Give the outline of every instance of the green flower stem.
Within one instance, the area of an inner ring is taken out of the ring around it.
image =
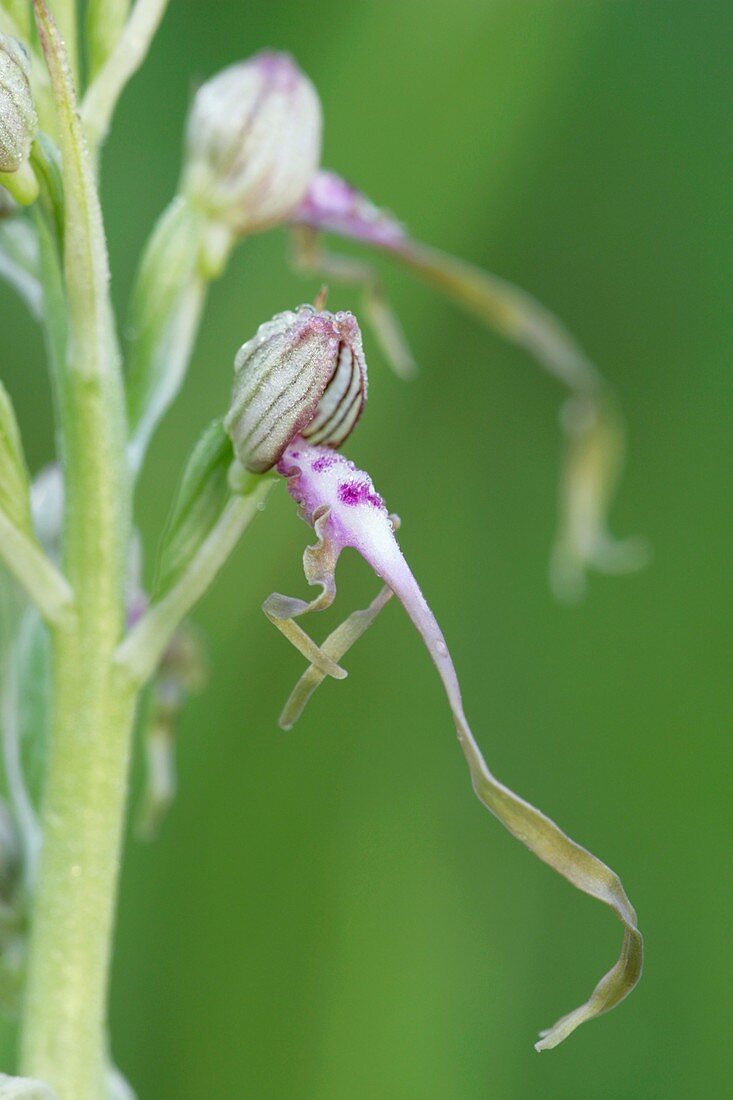
[[[67,580],[33,540],[13,524],[5,512],[0,508],[0,557],[36,605],[46,621],[53,626],[63,626],[73,619],[73,592]]]
[[[155,603],[133,628],[118,648],[115,659],[118,670],[131,683],[138,688],[142,687],[155,671],[176,629],[209,586],[258,512],[262,510],[265,501],[276,481],[270,477],[259,478],[250,494],[233,496],[224,509],[220,518],[176,583],[159,601]]]
[[[166,10],[168,0],[136,0],[135,5],[115,47],[89,88],[82,104],[82,114],[87,134],[92,146],[100,144],[106,136],[117,103],[127,83],[144,61],[151,43]]]
[[[129,14],[130,0],[88,0],[86,15],[86,36],[87,56],[90,78],[94,77],[107,60],[117,43]]]
[[[51,1084],[60,1100],[102,1100],[106,1070],[106,1001],[123,821],[125,812],[135,693],[112,673],[108,659],[94,660],[88,629],[54,634],[54,726],[42,818],[43,842],[33,920],[22,1039],[22,1070]]]
[[[72,623],[53,630],[53,726],[41,819],[43,839],[29,948],[28,973],[21,1039],[21,1072],[49,1083],[60,1100],[101,1100],[105,1093],[107,983],[135,695],[115,672],[112,656],[123,628],[123,582],[130,522],[130,499],[125,453],[124,398],[109,301],[106,247],[93,170],[80,127],[72,81],[60,35],[44,1],[36,0],[36,17],[57,108],[64,183],[65,248],[63,268],[68,317],[66,356],[59,365],[58,400],[66,485],[65,568],[75,594],[77,615]]]

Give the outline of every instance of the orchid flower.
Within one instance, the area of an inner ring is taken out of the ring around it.
[[[339,661],[394,594],[404,607],[422,639],[440,676],[477,797],[518,840],[576,887],[612,907],[624,929],[621,957],[595,988],[587,1002],[542,1034],[537,1050],[553,1048],[582,1023],[617,1005],[637,983],[642,967],[642,940],[633,908],[616,873],[565,834],[553,821],[497,780],[486,763],[464,713],[459,683],[445,638],[396,540],[396,518],[390,516],[368,473],[359,469],[337,450],[351,432],[366,401],[366,367],[359,328],[352,315],[303,308],[278,315],[241,348],[236,360],[232,403],[225,422],[239,465],[259,475],[274,470],[283,477],[302,518],[314,529],[318,541],[304,552],[305,577],[321,591],[311,602],[274,593],[264,603],[266,616],[310,662],[280,716],[283,727],[291,728],[315,689],[328,676],[341,680],[346,674]],[[318,647],[297,622],[303,615],[329,607],[336,596],[335,572],[339,556],[346,547],[356,549],[384,584],[369,608],[354,613]]]
[[[496,779],[487,765],[465,717],[459,683],[444,636],[395,539],[394,525],[368,474],[336,452],[295,437],[277,464],[278,473],[287,478],[289,493],[319,538],[317,544],[305,551],[304,563],[307,582],[321,587],[321,594],[309,603],[275,594],[266,601],[265,614],[308,656],[312,656],[311,646],[303,641],[294,620],[308,612],[327,608],[335,597],[335,565],[343,548],[356,549],[386,586],[373,606],[332,634],[292,694],[282,717],[287,728],[297,719],[314,688],[325,675],[334,675],[333,666],[383,606],[387,591],[399,599],[419,633],[440,676],[477,797],[517,839],[579,889],[612,907],[624,926],[623,948],[618,962],[599,982],[587,1002],[542,1034],[537,1050],[554,1048],[580,1024],[610,1009],[629,993],[641,974],[642,944],[635,912],[616,873],[566,835],[552,820]]]
[[[568,390],[571,396],[561,419],[567,443],[560,495],[560,524],[551,561],[551,584],[558,598],[572,602],[583,594],[588,569],[617,573],[636,570],[645,564],[649,552],[641,539],[615,540],[606,527],[606,517],[620,472],[624,447],[624,426],[611,391],[597,369],[559,320],[530,295],[500,277],[413,239],[401,223],[336,174],[323,169],[312,176],[308,190],[292,218],[295,266],[365,286],[365,308],[385,354],[399,375],[409,374],[414,365],[402,328],[386,302],[376,274],[367,262],[328,253],[320,244],[320,235],[329,233],[364,244],[391,256],[500,334],[523,347]]]

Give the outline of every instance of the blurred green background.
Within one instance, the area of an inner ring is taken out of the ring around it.
[[[626,411],[632,449],[612,522],[618,534],[644,533],[655,547],[651,567],[631,578],[593,578],[586,601],[572,610],[553,603],[545,580],[560,457],[559,388],[528,359],[386,264],[385,279],[423,370],[412,385],[393,378],[368,335],[371,408],[348,448],[402,517],[404,549],[451,643],[472,725],[495,771],[619,871],[638,910],[649,953],[644,981],[626,1004],[543,1057],[531,1049],[537,1030],[583,1000],[617,953],[621,930],[609,912],[572,890],[507,835],[472,796],[438,681],[413,630],[396,603],[348,657],[349,681],[325,685],[294,732],[279,733],[276,716],[303,664],[258,610],[270,591],[305,593],[299,559],[310,536],[282,491],[255,526],[196,615],[211,644],[211,686],[190,704],[180,725],[180,793],[158,843],[127,843],[112,994],[114,1056],[144,1100],[232,1097],[265,1100],[435,1100],[721,1097],[730,1093],[731,886],[729,836],[731,445],[732,5],[726,0],[395,0],[280,0],[248,5],[174,0],[150,59],[125,96],[103,168],[115,298],[123,307],[144,238],[176,185],[184,114],[196,81],[267,44],[292,50],[320,89],[326,117],[324,160],[405,219],[417,236],[486,266],[529,289],[564,318],[616,386]],[[190,379],[153,448],[140,496],[139,521],[152,548],[191,443],[207,420],[226,406],[234,350],[271,313],[312,297],[317,285],[287,272],[283,233],[248,241],[212,296]],[[39,336],[3,287],[3,375],[15,399],[34,469],[52,458],[52,425]],[[375,593],[376,581],[358,561],[343,561],[338,608],[322,630]],[[333,287],[331,305],[359,305],[348,288]]]

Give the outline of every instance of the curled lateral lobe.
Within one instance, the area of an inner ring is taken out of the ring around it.
[[[402,603],[424,642],[437,669],[451,709],[457,734],[478,798],[519,841],[580,890],[610,906],[623,924],[623,942],[619,959],[601,979],[586,1002],[542,1033],[536,1050],[554,1048],[584,1022],[613,1008],[634,988],[641,974],[643,947],[635,912],[616,873],[566,835],[554,822],[495,778],[483,757],[465,717],[458,680],[445,639],[399,547],[388,512],[370,477],[341,455],[298,438],[287,447],[278,464],[278,471],[288,479],[288,491],[318,535],[318,543],[304,552],[306,580],[321,587],[321,595],[310,603],[281,596],[270,597],[265,606],[269,617],[292,640],[312,665],[297,687],[283,714],[284,724],[291,725],[324,675],[335,675],[333,667],[387,601],[382,593],[370,608],[351,617],[319,648],[292,619],[312,610],[319,610],[332,602],[335,594],[334,572],[340,551],[347,546],[357,550]]]

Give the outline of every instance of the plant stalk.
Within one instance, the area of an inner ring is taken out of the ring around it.
[[[64,568],[75,595],[76,620],[53,630],[53,725],[41,819],[42,845],[29,948],[28,973],[21,1040],[21,1072],[49,1084],[60,1100],[104,1100],[107,1068],[106,999],[135,700],[134,690],[117,675],[111,659],[124,625],[123,585],[130,524],[130,497],[125,456],[124,399],[109,298],[106,248],[93,170],[78,119],[75,96],[62,40],[43,0],[36,0],[36,15],[58,113],[65,196],[64,286],[69,315],[65,362],[58,365],[58,401],[66,490]]]

